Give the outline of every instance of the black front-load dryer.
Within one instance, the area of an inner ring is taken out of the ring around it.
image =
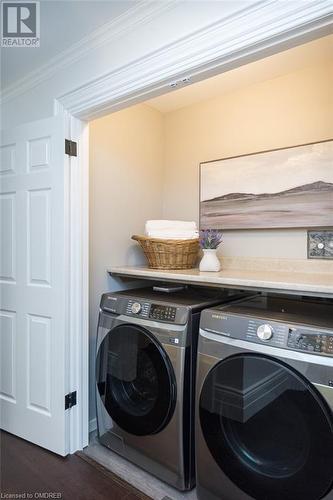
[[[150,288],[103,294],[101,302],[98,329],[96,369],[97,415],[99,439],[104,445],[180,490],[190,489],[195,482],[194,453],[194,414],[196,351],[200,313],[203,308],[228,302],[244,296],[242,292],[204,290],[195,288],[171,293],[157,292]]]
[[[197,492],[199,500],[333,500],[333,301],[320,302],[315,300],[285,297],[258,296],[223,308],[215,308],[204,311],[201,316],[198,357],[196,430],[197,470]]]

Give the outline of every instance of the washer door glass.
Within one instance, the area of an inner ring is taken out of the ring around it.
[[[207,446],[219,467],[241,490],[257,500],[319,500],[333,487],[333,419],[331,411],[318,391],[300,374],[278,360],[262,355],[243,354],[230,357],[217,364],[207,375],[201,393],[199,404],[200,423]]]
[[[109,331],[100,345],[97,357],[96,375],[99,394],[109,415],[117,425],[129,433],[142,436],[156,433],[162,430],[168,423],[173,413],[176,400],[176,385],[173,369],[168,357],[163,348],[153,336],[146,330],[135,325],[125,324],[116,327]]]

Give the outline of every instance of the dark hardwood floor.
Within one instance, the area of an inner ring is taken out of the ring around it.
[[[51,492],[57,494],[49,497],[71,500],[149,500],[149,498],[106,469],[87,458],[83,459],[79,453],[63,458],[5,432],[0,432],[0,490],[2,494],[1,498],[5,498],[4,494],[13,494],[26,493],[25,499],[30,497],[26,494],[31,493],[30,498],[47,498],[37,494]]]

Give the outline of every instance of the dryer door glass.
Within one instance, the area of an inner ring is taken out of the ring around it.
[[[111,329],[100,345],[97,358],[97,385],[100,397],[109,415],[117,425],[129,433],[142,436],[156,433],[162,430],[168,423],[173,413],[176,400],[176,385],[173,369],[168,357],[163,348],[149,332],[139,326],[128,324],[124,324]]]
[[[267,356],[250,354],[231,356],[218,363],[207,375],[201,393],[199,405],[199,414],[202,431],[208,447],[218,466],[241,490],[257,500],[320,500],[332,488],[333,478],[333,416],[322,396],[303,376],[282,362]]]

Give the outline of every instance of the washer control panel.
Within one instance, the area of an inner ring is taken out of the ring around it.
[[[183,325],[187,323],[189,317],[190,311],[188,307],[181,305],[178,306],[173,304],[144,300],[140,298],[118,296],[111,294],[103,294],[101,302],[101,309],[107,313],[122,314],[132,317],[137,317],[158,322],[162,322]]]
[[[138,314],[140,313],[142,309],[142,305],[138,302],[134,302],[131,307],[131,312],[134,314]]]
[[[261,324],[257,329],[257,335],[260,340],[267,341],[271,339],[273,335],[274,331],[272,326],[268,324]]]
[[[152,303],[151,306],[150,310],[149,317],[150,318],[158,320],[162,320],[170,322],[174,322],[176,317],[177,308],[175,307]]]
[[[205,331],[227,337],[280,348],[289,349],[321,355],[326,355],[333,356],[333,334],[332,330],[327,330],[313,326],[307,326],[299,324],[279,321],[263,317],[253,317],[240,315],[221,310],[210,309],[202,312],[201,315],[200,328]]]
[[[289,328],[288,339],[287,346],[293,349],[304,351],[308,351],[316,353],[320,353],[333,355],[333,335],[325,334],[324,333],[318,334],[310,334],[305,330],[301,328]]]
[[[127,303],[127,305],[125,313],[128,314],[139,315],[142,317],[146,317],[147,319],[149,312],[149,307],[151,305],[147,302],[140,302],[136,300],[129,299]]]
[[[286,325],[273,322],[267,322],[267,320],[258,318],[252,318],[245,320],[244,325],[245,329],[244,336],[246,340],[250,340],[255,341],[262,343],[266,343],[276,347],[285,347],[285,341],[288,329]]]

